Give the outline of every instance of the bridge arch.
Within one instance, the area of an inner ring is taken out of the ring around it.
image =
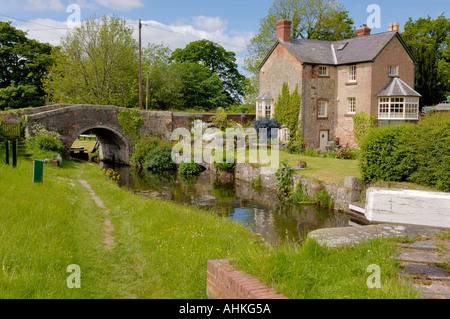
[[[91,131],[97,138],[100,144],[99,153],[100,160],[115,162],[128,163],[129,161],[129,143],[122,133],[115,128],[107,125],[103,125],[101,126],[88,126],[77,130],[72,134],[66,138],[65,148],[64,153],[65,157],[70,157],[70,150],[73,143],[81,134],[87,131]]]
[[[49,129],[53,129],[61,135],[61,139],[64,145],[63,158],[70,159],[70,150],[73,143],[83,132],[92,131],[97,137],[100,142],[100,159],[107,161],[111,161],[125,163],[129,163],[129,153],[132,149],[133,145],[128,136],[123,134],[123,130],[117,118],[118,107],[112,106],[89,105],[57,105],[38,108],[26,116],[28,122],[26,131],[28,136],[34,124],[38,123]]]

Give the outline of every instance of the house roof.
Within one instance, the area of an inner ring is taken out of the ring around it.
[[[421,95],[409,86],[403,81],[399,78],[391,78],[385,86],[377,95],[377,97],[387,97],[398,96],[417,97],[421,97]]]
[[[400,35],[397,31],[390,31],[376,34],[337,41],[328,41],[304,39],[293,39],[289,42],[285,42],[281,40],[277,41],[261,64],[261,68],[278,44],[282,45],[294,56],[302,63],[313,64],[336,65],[341,65],[374,61],[387,45],[396,37],[397,37],[415,63],[416,60],[407,47]]]
[[[258,100],[273,100],[273,97],[269,94],[271,93],[266,92],[262,94],[255,99]]]

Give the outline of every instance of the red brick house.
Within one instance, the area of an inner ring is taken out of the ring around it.
[[[370,30],[367,26],[357,29],[355,38],[335,42],[301,39],[291,39],[291,20],[282,20],[277,22],[277,40],[260,66],[260,95],[256,101],[257,119],[274,116],[275,104],[285,81],[292,92],[298,84],[302,102],[299,119],[302,125],[302,136],[309,147],[324,149],[329,142],[339,137],[341,145],[356,146],[353,131],[353,114],[363,111],[375,117],[378,125],[382,125],[407,121],[418,121],[420,94],[414,91],[414,70],[416,61],[404,42],[399,32],[390,26],[391,31],[372,35]]]

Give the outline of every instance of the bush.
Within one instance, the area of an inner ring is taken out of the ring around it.
[[[133,159],[135,162],[141,166],[143,166],[144,163],[149,152],[155,149],[160,146],[166,145],[170,144],[166,141],[156,137],[143,137],[138,140],[134,146],[134,150]]]
[[[253,121],[253,126],[259,134],[261,128],[262,129],[267,129],[267,137],[268,139],[273,138],[278,138],[278,135],[272,137],[271,133],[272,135],[271,129],[278,129],[282,128],[278,121],[274,118],[262,118],[264,119]]]
[[[202,171],[202,167],[198,164],[191,160],[192,161],[180,163],[181,164],[178,169],[179,174],[184,175],[197,175]]]
[[[353,130],[354,132],[355,139],[359,147],[360,146],[361,146],[365,138],[369,132],[375,128],[375,121],[374,117],[364,112],[358,112],[353,116],[354,128]]]
[[[153,150],[149,152],[145,159],[144,166],[145,169],[155,172],[172,171],[176,169],[176,165],[173,161],[171,157],[172,152],[172,148],[168,145],[162,145],[164,146],[159,146]]]
[[[351,159],[355,158],[355,154],[351,148],[347,147],[342,147],[335,150],[335,158],[340,159]]]
[[[211,121],[214,125],[216,127],[222,131],[225,131],[229,124],[229,121],[226,114],[225,110],[221,110],[221,112],[210,118]]]
[[[374,180],[395,181],[406,181],[409,176],[413,173],[416,168],[416,164],[411,152],[409,142],[413,136],[414,124],[403,124],[401,125],[387,126],[374,129],[366,137],[361,147],[361,168],[362,178],[366,183]]]
[[[411,175],[409,179],[413,182],[426,186],[435,188],[446,192],[450,192],[450,113],[437,113],[428,115],[417,125],[413,136],[409,141],[412,154],[416,165],[416,169]]]

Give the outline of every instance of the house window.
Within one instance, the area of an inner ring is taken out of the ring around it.
[[[357,66],[355,65],[348,67],[348,81],[351,82],[355,82],[357,79]]]
[[[399,75],[399,66],[397,65],[389,65],[389,76],[392,77],[398,77]]]
[[[321,77],[325,77],[329,76],[329,70],[328,66],[319,66],[319,76]]]
[[[328,103],[325,101],[319,101],[318,104],[318,117],[321,118],[325,118],[327,117],[327,113]]]
[[[263,117],[263,103],[262,101],[258,101],[257,113],[257,117],[258,119]]]
[[[352,114],[356,113],[356,98],[352,97],[347,99],[347,113]]]
[[[409,97],[410,98],[400,97],[383,97],[379,99],[379,106],[378,119],[383,120],[418,120],[419,104],[419,98]]]
[[[272,114],[272,105],[271,101],[265,101],[265,117],[267,118],[271,118]]]
[[[419,99],[417,98],[406,98],[405,101],[405,118],[408,119],[418,119],[419,107]]]

